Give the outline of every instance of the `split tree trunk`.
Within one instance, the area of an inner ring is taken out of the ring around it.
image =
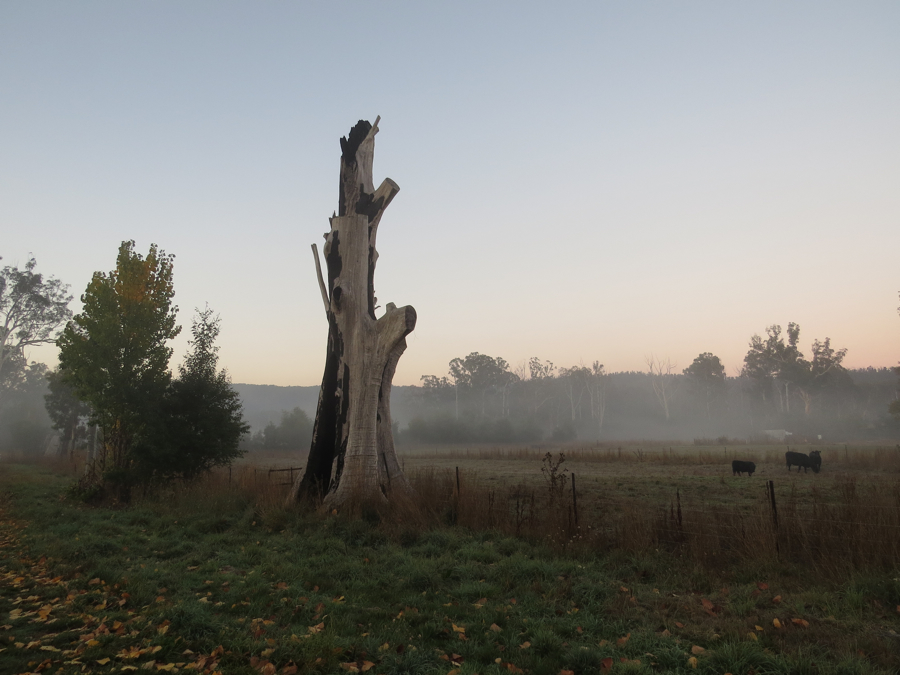
[[[288,501],[323,499],[326,508],[385,501],[390,497],[405,497],[411,490],[396,458],[391,427],[390,398],[392,379],[398,362],[406,347],[405,337],[415,328],[416,312],[411,306],[398,308],[389,302],[382,317],[375,319],[374,271],[378,255],[375,246],[378,226],[383,213],[400,188],[388,178],[375,191],[372,179],[374,137],[378,130],[378,117],[374,126],[361,119],[342,140],[339,210],[330,220],[331,229],[325,236],[324,256],[327,269],[327,282],[323,279],[316,246],[312,246],[328,323],[327,354],[309,457],[305,472],[294,484]]]

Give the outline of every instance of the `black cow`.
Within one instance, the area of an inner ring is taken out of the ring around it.
[[[756,467],[754,462],[748,461],[733,460],[732,465],[733,475],[741,475],[743,471],[748,473],[748,477],[754,473]]]
[[[810,467],[816,473],[820,472],[821,462],[820,451],[812,451],[809,455],[792,451],[788,451],[785,455],[788,470],[790,471],[792,465],[798,466],[798,473],[802,466],[805,474]]]

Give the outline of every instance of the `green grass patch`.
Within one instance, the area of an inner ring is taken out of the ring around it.
[[[277,507],[277,499],[238,489],[182,488],[117,511],[88,507],[63,497],[71,479],[34,466],[1,465],[0,480],[0,673],[109,673],[138,669],[235,674],[368,672],[372,673],[547,674],[600,672],[611,662],[614,673],[891,673],[900,668],[900,572],[858,572],[836,581],[786,563],[733,563],[718,569],[659,550],[636,552],[574,548],[557,553],[545,542],[456,527],[417,528],[348,520]]]

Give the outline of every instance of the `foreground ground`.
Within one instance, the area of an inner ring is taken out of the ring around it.
[[[560,543],[544,536],[516,537],[502,531],[449,525],[460,513],[450,510],[437,523],[362,522],[283,509],[276,474],[246,470],[239,476],[167,492],[118,510],[87,507],[63,498],[71,477],[41,466],[0,464],[0,673],[103,673],[136,670],[241,673],[548,673],[887,673],[900,671],[900,564],[822,565],[811,566],[782,553],[710,565],[683,548],[623,549]],[[579,477],[583,513],[605,511],[591,497],[670,501],[673,485],[688,503],[701,502],[691,489],[709,492],[709,505],[736,491],[756,500],[773,462],[759,461],[761,474],[742,481],[699,455],[667,464],[629,453],[623,458],[579,463],[576,452],[568,464]],[[462,464],[463,478],[474,484],[522,482],[541,489],[540,459],[497,457],[493,461],[529,468],[496,477],[482,464]],[[819,475],[817,484],[808,476],[778,479],[784,500],[818,491],[824,503],[838,498],[849,480]],[[429,469],[461,466],[461,456],[408,456],[407,469],[422,461]],[[843,470],[869,472],[865,461],[849,461]],[[896,485],[897,474],[881,478]]]

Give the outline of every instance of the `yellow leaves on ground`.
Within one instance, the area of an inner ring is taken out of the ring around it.
[[[775,604],[779,604],[782,600],[782,596],[780,595],[778,595],[772,598],[772,602]]]
[[[317,634],[323,631],[325,627],[324,621],[319,623],[318,625],[308,627],[309,634]]]
[[[782,625],[778,618],[774,618],[772,624],[773,622],[773,626],[777,629],[781,629]]]
[[[791,620],[793,624],[800,626],[805,628],[809,626],[809,622],[801,618],[792,618]]]
[[[605,675],[610,672],[613,666],[614,661],[611,657],[607,657],[601,660],[601,670],[600,668],[601,675]]]
[[[617,646],[620,647],[624,647],[627,643],[630,638],[630,633],[629,633],[625,636],[617,639]]]
[[[693,656],[688,659],[688,664],[691,668],[695,669],[698,668],[698,659]]]
[[[354,673],[367,672],[376,665],[370,661],[363,661],[361,662],[348,662],[340,664],[341,668],[349,672]]]
[[[691,647],[691,653],[695,655],[699,655],[705,652],[706,651],[703,647],[696,645],[695,645]]]
[[[532,644],[528,641],[526,641],[519,645],[520,650],[521,649],[528,649],[531,645]]]
[[[502,628],[495,623],[491,623],[490,630],[497,633],[502,632]],[[454,628],[456,628],[455,625]]]
[[[748,632],[747,634],[750,639],[754,641],[758,641],[758,637],[757,637],[756,633],[752,632]]]

